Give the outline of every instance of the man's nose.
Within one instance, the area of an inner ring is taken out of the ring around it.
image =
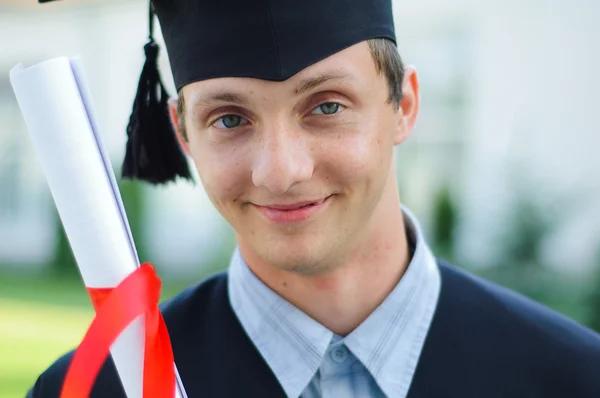
[[[311,179],[314,168],[314,163],[309,140],[292,127],[279,124],[262,132],[261,139],[254,164],[252,175],[253,182],[256,186],[265,188],[277,195],[285,193],[293,184]]]

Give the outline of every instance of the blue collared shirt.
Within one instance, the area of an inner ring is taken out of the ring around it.
[[[341,338],[284,299],[259,280],[248,267],[237,249],[234,253],[229,270],[228,292],[233,310],[248,335],[282,386],[287,396],[295,398],[332,397],[383,397],[404,398],[408,392],[433,316],[439,295],[441,280],[437,264],[421,233],[420,228],[414,216],[403,206],[407,231],[413,240],[414,254],[405,273],[400,281],[384,301],[370,316],[345,338]]]

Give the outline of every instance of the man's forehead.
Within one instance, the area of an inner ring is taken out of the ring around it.
[[[225,77],[209,79],[192,83],[182,88],[187,100],[192,106],[207,104],[214,102],[230,102],[243,104],[248,101],[247,96],[257,94],[261,92],[284,92],[289,95],[294,96],[301,95],[327,83],[358,83],[366,79],[366,67],[374,69],[370,72],[375,72],[375,65],[373,61],[367,43],[363,42],[337,53],[302,70],[284,81],[274,81],[254,78],[240,77]],[[365,65],[365,57],[367,61]]]
[[[219,93],[238,91],[250,92],[252,93],[256,90],[286,90],[291,94],[298,95],[302,94],[322,84],[329,82],[349,82],[356,81],[357,77],[351,72],[341,69],[334,69],[334,70],[311,74],[300,78],[295,79],[291,78],[285,81],[277,82],[270,81],[252,78],[219,78],[196,82],[184,87],[184,91],[193,92],[195,97],[200,99],[215,96],[224,100],[238,101],[232,97],[228,97]]]

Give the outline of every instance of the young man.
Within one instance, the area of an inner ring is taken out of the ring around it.
[[[409,136],[419,111],[419,84],[414,68],[404,69],[396,49],[390,0],[318,1],[156,0],[155,9],[161,22],[180,99],[170,102],[170,115],[182,148],[194,160],[200,179],[213,204],[235,230],[238,246],[228,270],[183,292],[163,307],[177,365],[188,397],[599,397],[600,336],[522,297],[435,260],[421,234],[417,221],[400,203],[392,150]],[[163,170],[180,161],[171,154],[148,160],[155,149],[130,125],[129,164],[126,174],[139,177],[154,167]],[[34,397],[56,397],[71,357],[69,353],[41,375],[30,394]],[[112,362],[108,361],[96,382],[93,397],[124,396]],[[151,181],[162,180],[152,173],[142,176]]]

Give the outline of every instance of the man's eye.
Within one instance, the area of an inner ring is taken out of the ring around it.
[[[341,104],[331,102],[329,103],[324,103],[316,107],[311,113],[314,114],[331,115],[336,113],[343,108]]]
[[[231,129],[237,127],[241,125],[243,121],[243,117],[236,115],[226,115],[222,117],[215,121],[214,126],[218,128]]]

